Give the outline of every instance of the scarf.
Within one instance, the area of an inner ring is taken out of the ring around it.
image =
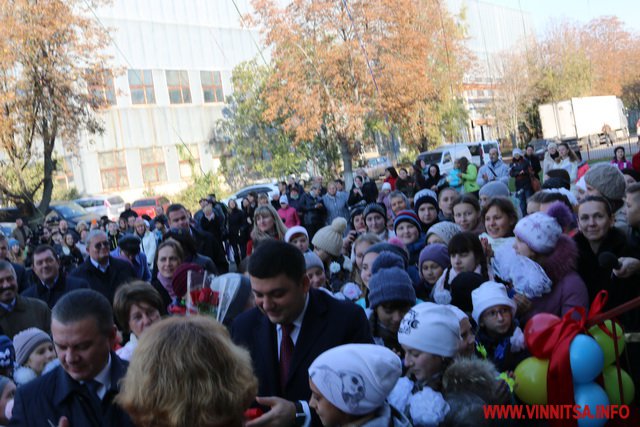
[[[159,273],[161,272],[158,272],[156,277],[163,287],[167,292],[171,298],[172,300],[176,298],[176,295],[173,289],[172,284],[172,278],[166,278]]]

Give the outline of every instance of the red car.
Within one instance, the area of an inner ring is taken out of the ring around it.
[[[160,205],[165,213],[167,208],[171,204],[170,200],[163,196],[154,197],[139,199],[133,202],[131,208],[135,212],[140,216],[147,215],[151,218],[154,218],[156,216],[155,207]]]

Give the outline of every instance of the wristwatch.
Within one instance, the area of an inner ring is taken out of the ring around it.
[[[295,403],[294,401],[296,412],[295,417],[295,421],[294,423],[296,427],[300,427],[304,426],[306,419],[306,415],[303,409],[303,405],[300,401],[296,401]]]

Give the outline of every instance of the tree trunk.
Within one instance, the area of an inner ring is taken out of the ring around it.
[[[349,191],[351,189],[353,182],[352,154],[349,142],[347,138],[343,135],[338,135],[339,145],[344,168],[345,191]]]
[[[52,176],[55,169],[55,164],[52,157],[53,153],[53,149],[55,142],[55,136],[52,136],[44,141],[44,165],[43,188],[42,198],[38,207],[41,215],[45,215],[51,201],[53,186]]]

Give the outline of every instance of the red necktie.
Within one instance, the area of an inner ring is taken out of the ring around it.
[[[281,391],[284,393],[285,387],[288,377],[290,364],[294,347],[293,341],[290,335],[294,327],[293,323],[285,325],[282,323],[281,328],[282,333],[280,347],[280,358],[279,363]]]

